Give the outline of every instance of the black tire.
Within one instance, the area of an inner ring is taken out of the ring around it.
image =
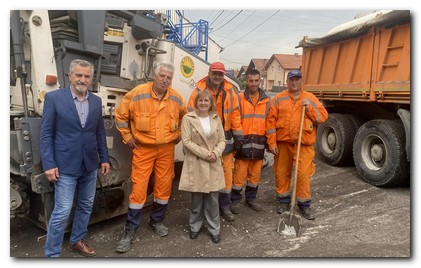
[[[351,114],[345,114],[345,116],[354,124],[355,130],[355,134],[361,126],[364,122],[364,121],[360,119],[360,118],[355,115]]]
[[[375,186],[397,186],[406,183],[409,179],[409,163],[406,159],[405,142],[405,131],[402,124],[398,121],[386,120],[371,120],[361,126],[356,135],[353,148],[353,154],[355,166],[359,174],[363,180]]]
[[[326,122],[318,126],[317,130],[316,151],[319,159],[324,162],[330,165],[336,166],[353,165],[353,160],[352,155],[353,141],[357,130],[354,122],[346,116],[342,114],[330,114]]]

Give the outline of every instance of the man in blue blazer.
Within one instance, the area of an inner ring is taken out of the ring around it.
[[[46,93],[45,98],[40,136],[40,149],[43,168],[49,181],[54,183],[54,208],[49,221],[44,254],[48,257],[60,257],[66,223],[71,211],[76,191],[77,195],[76,205],[69,244],[69,249],[76,251],[85,256],[95,256],[97,252],[84,241],[94,200],[96,189],[97,173],[100,162],[102,174],[106,175],[110,168],[108,151],[106,143],[106,137],[102,114],[102,103],[100,98],[88,92],[92,82],[94,69],[92,64],[83,60],[73,60],[70,65],[69,78],[71,86]]]

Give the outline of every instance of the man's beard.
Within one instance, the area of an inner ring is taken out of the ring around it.
[[[87,92],[87,87],[85,86],[76,86],[74,87],[77,92],[83,94]]]

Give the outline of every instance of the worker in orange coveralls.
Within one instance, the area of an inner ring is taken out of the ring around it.
[[[135,233],[141,223],[143,211],[147,196],[147,188],[150,177],[154,171],[154,187],[153,191],[154,197],[149,225],[157,235],[162,237],[168,235],[168,228],[162,224],[168,204],[171,193],[172,182],[174,177],[174,154],[175,146],[181,139],[181,132],[180,127],[182,118],[187,112],[184,98],[176,90],[171,87],[174,71],[174,65],[170,63],[159,62],[154,70],[154,81],[137,86],[125,95],[120,105],[116,110],[115,117],[117,128],[122,135],[123,141],[131,148],[133,153],[131,178],[132,182],[132,191],[129,198],[129,205],[124,230],[124,237],[117,243],[116,252],[127,252],[130,248],[131,244],[135,237]]]
[[[233,221],[236,219],[230,210],[232,182],[234,141],[235,138],[240,144],[243,140],[243,132],[241,124],[241,119],[239,103],[239,98],[237,94],[234,90],[234,86],[224,78],[226,72],[224,64],[220,62],[215,62],[210,65],[208,75],[200,80],[196,84],[196,90],[193,91],[187,105],[187,109],[189,112],[194,110],[194,101],[197,93],[203,90],[207,90],[211,93],[215,100],[217,112],[222,122],[226,140],[226,146],[222,157],[225,182],[226,187],[219,192],[219,203],[220,213],[226,221]]]
[[[244,92],[240,92],[240,102],[242,126],[244,135],[244,143],[239,145],[235,153],[235,159],[233,177],[233,183],[231,197],[231,205],[230,210],[235,214],[239,214],[240,204],[242,197],[241,191],[245,188],[245,203],[253,210],[258,212],[263,209],[256,201],[257,194],[260,181],[261,170],[263,165],[263,161],[267,139],[266,134],[266,121],[270,105],[270,100],[263,90],[259,88],[261,81],[260,71],[253,69],[246,74],[246,79],[247,87]]]
[[[288,90],[284,90],[273,97],[271,101],[271,105],[267,121],[269,134],[268,139],[269,151],[275,155],[274,169],[276,186],[277,201],[280,203],[277,212],[280,214],[290,209],[291,195],[290,187],[291,183],[292,166],[295,164],[297,144],[299,133],[301,117],[303,106],[306,106],[298,166],[298,173],[296,189],[297,204],[299,209],[299,213],[309,220],[315,220],[314,214],[310,207],[311,201],[310,182],[310,178],[315,172],[314,158],[315,154],[314,145],[316,141],[316,126],[326,121],[328,117],[327,111],[315,96],[309,92],[304,91],[301,87],[302,83],[302,74],[298,69],[288,72],[287,79]]]

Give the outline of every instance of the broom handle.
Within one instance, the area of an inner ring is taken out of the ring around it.
[[[296,201],[296,188],[298,172],[298,167],[300,150],[301,144],[302,132],[304,121],[306,106],[303,106],[301,118],[300,123],[299,134],[298,139],[298,143],[296,157],[294,172],[294,179],[293,186],[291,203],[290,212],[290,222],[292,219],[292,217]]]

